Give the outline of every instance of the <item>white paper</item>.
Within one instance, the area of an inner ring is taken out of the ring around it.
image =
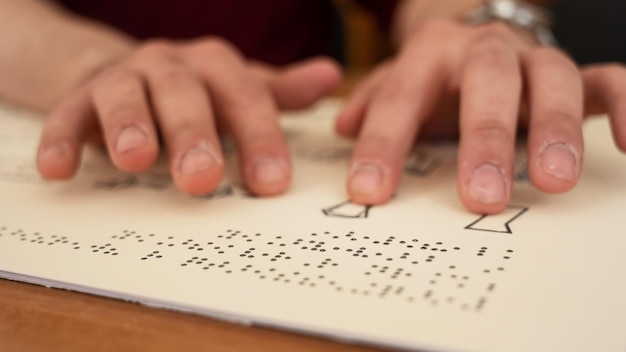
[[[573,192],[552,197],[536,191],[527,181],[521,157],[511,207],[501,215],[483,217],[467,212],[456,198],[454,145],[418,146],[409,159],[399,191],[387,206],[360,207],[347,201],[345,178],[352,142],[333,136],[332,125],[338,101],[326,101],[310,111],[283,119],[294,161],[294,181],[288,194],[273,198],[252,198],[238,182],[234,153],[228,152],[229,176],[218,190],[205,197],[190,197],[175,189],[163,165],[141,175],[127,175],[112,168],[102,152],[88,151],[78,176],[70,182],[48,183],[39,179],[33,162],[42,118],[4,106],[0,111],[0,277],[75,290],[244,323],[275,327],[348,341],[396,348],[441,351],[586,351],[621,352],[626,350],[626,239],[626,158],[615,150],[605,118],[589,121],[585,127],[586,157],[581,181]]]

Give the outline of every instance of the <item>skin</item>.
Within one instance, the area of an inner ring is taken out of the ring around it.
[[[519,128],[527,130],[527,144],[529,175],[533,184],[545,193],[563,193],[574,187],[580,175],[583,153],[582,124],[584,115],[609,113],[616,144],[623,152],[626,144],[626,71],[622,65],[610,64],[579,69],[560,49],[539,47],[527,33],[521,33],[500,22],[471,27],[450,19],[468,11],[477,1],[405,1],[400,10],[400,22],[396,28],[396,35],[401,47],[398,53],[366,78],[347,101],[337,120],[336,129],[340,134],[358,138],[351,163],[347,186],[351,199],[366,204],[380,204],[389,200],[398,187],[404,161],[411,147],[418,138],[459,135],[457,187],[460,200],[467,209],[477,213],[497,213],[505,209],[510,199],[513,183],[514,149]]]
[[[116,167],[129,173],[149,169],[162,149],[167,153],[174,182],[184,192],[198,195],[208,193],[219,185],[225,169],[218,137],[226,133],[232,136],[239,151],[243,180],[252,192],[265,197],[280,194],[288,190],[292,169],[287,149],[277,121],[280,110],[304,109],[334,90],[342,79],[338,66],[329,59],[317,58],[278,69],[245,59],[234,46],[215,36],[186,41],[154,41],[138,43],[111,28],[73,16],[42,0],[7,0],[0,3],[0,21],[9,28],[0,35],[0,72],[8,78],[0,81],[0,94],[6,99],[48,112],[37,159],[40,175],[51,180],[66,180],[75,174],[84,144],[91,142],[103,143]],[[417,138],[458,136],[460,140],[457,185],[460,200],[468,210],[479,213],[496,213],[505,209],[511,194],[515,140],[519,127],[527,129],[529,174],[536,187],[548,193],[561,193],[573,188],[581,171],[583,149],[581,126],[584,115],[609,112],[617,147],[626,150],[626,69],[614,64],[580,68],[558,49],[538,47],[527,33],[514,31],[500,22],[471,27],[457,19],[476,5],[477,0],[406,0],[400,5],[394,29],[398,52],[376,68],[354,90],[337,119],[337,132],[357,139],[348,177],[347,192],[356,203],[377,204],[388,202],[398,186],[405,157]],[[24,25],[36,21],[42,26]]]

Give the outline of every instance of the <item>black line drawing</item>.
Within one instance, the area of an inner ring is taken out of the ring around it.
[[[172,186],[173,182],[170,174],[166,172],[151,172],[139,175],[133,174],[123,174],[117,175],[108,179],[97,181],[94,183],[94,187],[98,189],[115,190],[122,190],[134,187],[141,187],[156,191],[161,191],[169,188]]]
[[[526,160],[521,160],[516,163],[515,167],[514,178],[514,182],[519,183],[528,183],[529,181],[528,166]]]
[[[138,184],[138,179],[135,175],[129,174],[125,174],[121,175],[118,175],[114,177],[104,180],[96,181],[93,186],[98,189],[113,190],[121,190],[130,188]]]
[[[427,153],[421,152],[416,152],[408,158],[404,168],[404,173],[412,176],[421,177],[427,177],[431,175],[441,164],[441,160]]]
[[[506,208],[510,209],[502,214],[494,215],[483,215],[478,219],[467,226],[463,229],[489,232],[500,233],[513,234],[510,225],[511,223],[525,213],[530,208],[523,206],[510,205]],[[504,218],[504,223],[495,218]],[[489,221],[494,220],[496,221]]]
[[[294,150],[294,155],[302,159],[311,161],[315,162],[326,163],[331,163],[349,159],[352,151],[352,147],[336,147],[314,148],[301,147]]]
[[[229,197],[236,195],[235,194],[233,187],[230,185],[220,185],[213,191],[207,194],[202,196],[198,196],[197,198],[205,199],[208,200],[221,199]]]
[[[361,205],[353,203],[348,200],[332,206],[322,209],[323,215],[330,217],[349,218],[351,219],[368,218],[371,205]]]

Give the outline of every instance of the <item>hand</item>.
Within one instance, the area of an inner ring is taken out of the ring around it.
[[[59,104],[48,116],[43,133],[38,154],[38,168],[43,177],[49,179],[65,179],[73,176],[79,163],[82,147],[87,141],[102,140],[115,166],[125,172],[139,172],[148,169],[155,161],[160,151],[159,138],[167,153],[172,176],[177,187],[190,194],[199,195],[206,194],[218,186],[223,174],[224,164],[218,134],[225,131],[232,135],[240,154],[242,179],[252,192],[259,195],[275,195],[288,189],[291,171],[290,159],[277,119],[278,109],[298,109],[307,107],[334,89],[340,81],[339,68],[328,59],[319,58],[300,63],[280,70],[246,60],[229,44],[218,38],[205,38],[190,42],[149,42],[139,47],[132,54],[107,68]]]
[[[514,152],[518,125],[528,129],[527,144],[529,174],[533,184],[540,190],[550,193],[566,192],[576,184],[582,165],[583,143],[581,128],[585,102],[589,112],[610,112],[618,146],[626,149],[626,70],[619,66],[589,68],[582,72],[565,54],[554,48],[540,47],[500,22],[472,27],[449,20],[438,20],[424,23],[407,39],[396,57],[380,66],[358,86],[338,117],[336,128],[342,134],[359,138],[352,157],[348,186],[350,197],[358,203],[376,204],[388,201],[399,184],[405,157],[418,136],[459,136],[457,188],[460,199],[469,210],[479,213],[496,213],[504,210],[509,201],[513,182]],[[587,88],[587,98],[583,93]]]

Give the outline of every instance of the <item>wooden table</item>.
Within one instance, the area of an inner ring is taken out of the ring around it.
[[[319,338],[264,328],[243,326],[207,318],[147,307],[116,300],[0,279],[0,352],[62,351],[66,352],[131,351],[259,351],[340,352],[377,351],[372,348],[348,345]],[[346,80],[346,84],[338,90],[338,95],[344,95],[356,80],[351,73]]]
[[[256,327],[247,327],[201,317],[146,307],[130,303],[78,293],[42,287],[0,279],[0,351],[9,352],[60,351],[68,352],[129,351],[262,351],[337,352],[376,351],[370,348],[346,345],[323,339]]]

